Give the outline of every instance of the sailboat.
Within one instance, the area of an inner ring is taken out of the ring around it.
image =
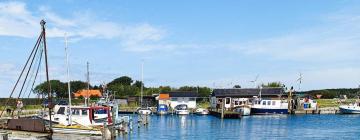
[[[151,110],[148,108],[143,106],[143,90],[144,86],[143,88],[144,83],[143,80],[144,82],[143,77],[143,62],[142,60],[141,69],[141,89],[140,104],[140,108],[137,110],[138,114],[143,115],[147,115],[151,114]]]

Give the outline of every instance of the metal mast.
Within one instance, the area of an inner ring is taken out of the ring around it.
[[[88,106],[89,104],[89,95],[90,85],[89,70],[89,62],[87,62],[87,97],[85,99],[85,105]]]
[[[43,39],[44,49],[45,59],[46,75],[46,77],[48,85],[48,98],[49,106],[48,104],[49,112],[49,120],[50,118],[49,125],[51,130],[52,128],[52,116],[51,118],[52,110],[52,99],[51,86],[49,78],[48,67],[47,50],[46,40],[45,25],[46,22],[43,20],[42,19],[40,23],[42,27]]]
[[[144,83],[143,76],[143,68],[144,62],[142,59],[141,68],[141,93],[140,104],[142,108],[143,94],[143,87]]]
[[[70,79],[69,64],[69,60],[68,49],[67,36],[65,32],[65,47],[66,59],[67,75],[67,80],[68,84],[67,82],[68,88],[68,95],[69,105],[68,103],[69,111],[69,119],[68,121],[71,126],[72,124],[72,118],[71,103],[71,86]]]

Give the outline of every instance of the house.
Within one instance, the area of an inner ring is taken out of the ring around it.
[[[196,98],[198,97],[198,93],[197,92],[179,91],[177,92],[172,92],[160,93],[158,97],[158,103],[161,104],[166,104],[170,106],[171,108],[175,108],[177,105],[181,104],[185,104],[191,109],[195,109],[196,107]]]
[[[75,93],[74,94],[75,98],[79,98],[81,96],[85,98],[88,97],[94,96],[101,97],[102,95],[100,91],[101,90],[80,90]]]
[[[210,101],[211,103],[211,108],[217,109],[221,107],[222,102],[225,101],[224,106],[226,109],[230,109],[235,107],[238,106],[246,104],[251,104],[252,100],[252,98],[256,96],[258,97],[272,99],[287,98],[287,95],[281,87],[277,88],[266,87],[262,88],[241,88],[221,89],[214,89],[212,93]]]
[[[144,95],[142,101],[143,101],[142,105],[149,107],[152,107],[156,105],[155,97],[154,96]],[[129,96],[128,95],[127,100],[128,105],[138,105],[139,107],[140,103],[140,100],[141,96]]]

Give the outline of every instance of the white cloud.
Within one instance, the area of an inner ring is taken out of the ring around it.
[[[4,2],[0,4],[0,35],[5,36],[25,37],[27,38],[36,37],[40,31],[39,21],[44,18],[47,22],[47,37],[63,37],[66,32],[71,40],[80,40],[84,38],[107,39],[112,39],[119,40],[119,44],[127,50],[136,51],[148,51],[157,48],[147,47],[144,44],[150,43],[154,43],[163,39],[165,35],[165,31],[161,28],[155,27],[147,23],[142,23],[133,25],[129,25],[100,20],[95,15],[83,14],[81,15],[75,14],[69,18],[62,17],[53,12],[50,7],[41,6],[38,10],[41,15],[34,15],[35,11],[29,11],[27,8],[25,3],[19,2]],[[152,45],[150,46],[163,47],[167,47],[160,45]],[[140,47],[145,47],[147,48],[138,48]]]

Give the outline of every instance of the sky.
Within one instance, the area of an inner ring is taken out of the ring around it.
[[[330,88],[356,88],[360,83],[360,68],[359,64],[360,40],[360,1],[350,0],[300,0],[288,1],[282,0],[274,1],[246,0],[223,1],[201,0],[169,1],[163,0],[145,1],[122,1],[65,0],[43,1],[36,0],[32,1],[0,1],[0,97],[8,96],[40,32],[40,20],[44,19],[46,23],[48,52],[49,56],[50,78],[66,81],[66,71],[64,33],[68,36],[70,80],[86,80],[86,62],[90,63],[90,84],[99,84],[109,82],[115,78],[125,75],[129,76],[136,80],[141,80],[141,63],[144,62],[144,80],[145,86],[153,86],[166,85],[177,87],[186,85],[195,86],[208,86],[212,88],[230,88],[234,85],[240,85],[244,88],[256,86],[251,81],[257,77],[257,84],[275,81],[283,83],[288,87],[293,86],[302,90],[308,90]],[[45,80],[43,69],[38,80],[39,83]],[[302,73],[302,82],[300,86],[297,80]]]

